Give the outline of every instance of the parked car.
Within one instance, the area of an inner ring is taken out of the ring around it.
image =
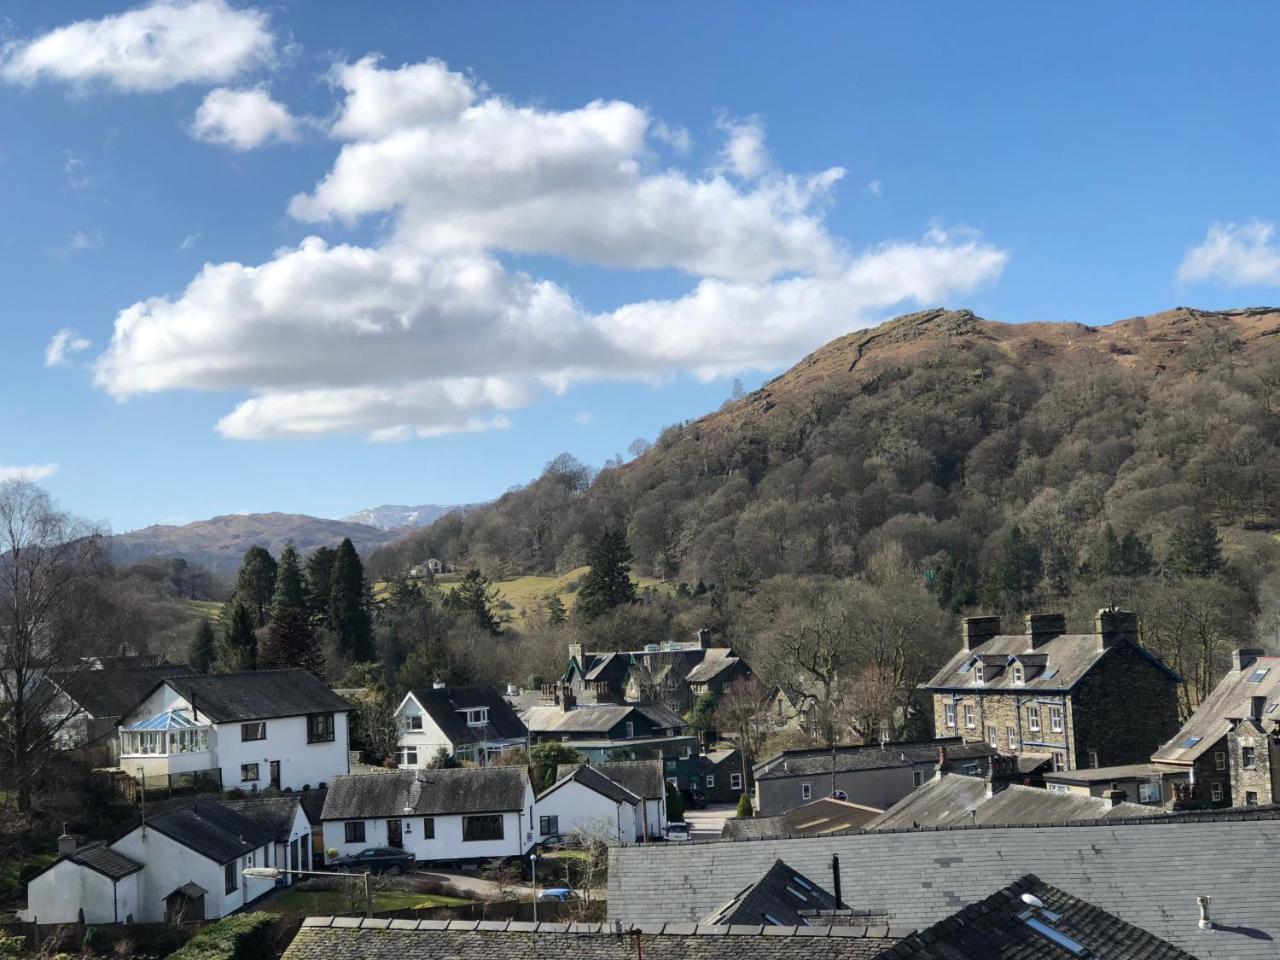
[[[414,854],[401,849],[386,847],[370,847],[353,854],[336,858],[330,864],[332,869],[339,872],[356,873],[368,872],[373,873],[396,875],[413,872],[416,867]]]
[[[558,888],[550,888],[541,892],[538,897],[539,901],[547,901],[564,902],[581,899],[577,892],[569,888],[562,887]]]
[[[543,838],[540,845],[542,849],[548,851],[577,848],[581,846],[581,841],[577,838],[570,835],[556,834],[550,834]]]
[[[685,809],[705,809],[708,805],[708,799],[706,795],[695,789],[686,789],[682,791]]]
[[[688,824],[683,822],[674,822],[668,824],[665,832],[665,836],[668,841],[677,842],[681,842],[690,840],[690,829]]]

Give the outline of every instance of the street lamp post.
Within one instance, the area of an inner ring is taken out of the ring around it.
[[[277,880],[285,876],[311,876],[334,877],[339,875],[329,871],[318,871],[286,869],[271,867],[249,867],[241,871],[246,878]],[[366,916],[372,918],[373,914],[370,886],[370,872],[360,873],[363,883],[366,911]],[[346,876],[354,876],[353,873]]]
[[[538,901],[538,896],[536,874],[536,864],[538,857],[536,853],[530,853],[531,869],[531,879],[533,891],[532,921],[536,923],[538,919],[537,915],[538,911],[537,905]]]

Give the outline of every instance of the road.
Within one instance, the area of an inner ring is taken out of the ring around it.
[[[706,840],[719,838],[725,822],[736,815],[736,805],[728,804],[711,805],[702,810],[685,810],[685,820],[690,826],[691,840]]]

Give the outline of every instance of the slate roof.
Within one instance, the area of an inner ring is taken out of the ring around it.
[[[1249,716],[1250,698],[1255,695],[1269,698],[1265,717],[1280,718],[1276,704],[1280,702],[1280,657],[1259,657],[1240,670],[1229,671],[1173,738],[1153,754],[1153,761],[1191,764],[1218,742],[1228,732],[1228,719]],[[1251,682],[1250,678],[1259,670],[1267,670],[1260,682]]]
[[[931,740],[866,744],[837,746],[834,751],[834,772],[915,766],[922,763],[937,762],[940,748],[945,748],[949,762],[957,762],[988,757],[997,753],[996,749],[981,741],[967,742],[958,737]],[[829,749],[783,751],[755,766],[754,774],[757,781],[794,776],[812,776],[833,773],[833,751]]]
[[[878,960],[962,960],[981,957],[985,960],[1063,960],[1071,955],[1051,939],[1031,928],[1023,918],[1029,914],[1088,950],[1088,956],[1119,960],[1196,960],[1191,954],[1099,908],[1038,879],[1029,874],[988,897],[966,907],[950,917],[907,938],[882,954]],[[1031,911],[1021,898],[1026,893],[1038,898],[1056,919],[1040,911]]]
[[[111,666],[100,669],[83,669],[70,674],[54,675],[50,678],[74,703],[95,719],[122,717],[129,712],[165,678],[192,675],[196,672],[186,664]]]
[[[833,896],[778,859],[759,880],[740,891],[731,901],[711,912],[703,922],[709,925],[762,924],[773,926],[810,926],[810,921],[801,911],[834,911],[838,906]]]
[[[721,836],[728,839],[759,839],[767,837],[800,836],[816,836],[862,828],[884,812],[876,808],[827,797],[819,799],[792,809],[779,816],[759,818],[731,818],[725,822]]]
[[[541,734],[558,733],[589,733],[604,734],[626,720],[635,712],[647,718],[655,727],[681,729],[685,726],[684,719],[663,704],[647,703],[643,704],[593,704],[576,706],[567,711],[558,705],[541,705],[529,708],[523,715],[524,722],[532,732]]]
[[[351,705],[306,669],[293,668],[170,678],[162,681],[190,702],[199,714],[220,723],[298,716],[316,713],[347,712]],[[139,701],[145,698],[160,684],[156,683]]]
[[[619,934],[602,924],[527,923],[515,921],[448,921],[313,917],[306,919],[282,960],[525,960],[636,960],[636,942],[630,932]],[[659,924],[641,933],[640,950],[646,960],[873,960],[908,931],[892,931],[884,927],[770,927],[764,934],[761,927],[708,927],[691,924]]]
[[[236,813],[253,820],[266,830],[270,831],[277,842],[288,842],[297,811],[301,803],[301,794],[271,798],[220,801],[223,806]]]
[[[600,761],[589,764],[596,770],[634,795],[647,800],[657,800],[665,798],[666,784],[661,760],[637,760],[633,761]],[[573,769],[582,765],[562,764],[557,769],[557,778],[563,778]]]
[[[330,782],[321,815],[321,820],[369,819],[517,811],[523,809],[529,780],[527,770],[520,767],[483,767],[479,768],[402,770],[391,773],[361,774],[337,776]]]
[[[191,804],[148,817],[144,827],[159,833],[219,864],[224,864],[240,856],[274,841],[274,831],[256,820],[231,809],[220,801],[201,799]]]
[[[483,685],[437,688],[415,688],[409,692],[453,744],[462,744],[485,741],[524,739],[529,731],[509,703],[493,688]],[[487,708],[489,721],[484,727],[467,726],[465,715],[459,712],[467,708]]]
[[[961,648],[923,688],[929,690],[1045,691],[1060,692],[1070,691],[1096,665],[1113,651],[1126,644],[1148,657],[1176,680],[1181,680],[1164,662],[1141,646],[1120,636],[1104,651],[1098,634],[1061,634],[1040,642],[1034,650],[1030,649],[1030,637],[1022,633],[996,635],[972,650]],[[985,683],[975,686],[971,665],[977,657],[987,666]],[[1024,682],[1015,685],[1012,667],[1016,660],[1024,664]]]
[[[708,682],[727,670],[731,669],[740,662],[740,658],[732,655],[732,650],[728,648],[712,648],[707,651],[703,659],[687,673],[685,680],[691,683]]]
[[[951,916],[957,907],[984,898],[1029,873],[1204,960],[1275,960],[1280,927],[1271,881],[1280,840],[1280,806],[1056,826],[1010,826],[851,833],[826,837],[729,842],[723,840],[611,848],[608,892],[609,918],[624,923],[695,922],[753,881],[778,858],[809,876],[824,876],[835,853],[842,862],[842,898],[855,911],[883,911],[889,924],[921,930]],[[1196,896],[1212,896],[1213,932],[1199,930]]]
[[[1144,817],[1162,813],[1161,807],[1124,802],[1114,805],[1107,799],[1019,785],[1009,785],[987,797],[988,781],[981,777],[949,774],[927,782],[901,799],[886,811],[866,824],[865,829],[874,831],[889,829],[964,825],[1055,824],[1099,819]]]
[[[1154,778],[1161,776],[1187,776],[1186,767],[1157,763],[1141,763],[1106,767],[1054,771],[1045,771],[1043,776],[1046,781],[1080,784]]]
[[[539,801],[571,781],[578,783],[616,803],[629,803],[634,805],[642,803],[642,799],[592,767],[585,765],[570,765],[567,773],[559,774],[564,765],[557,769],[558,780],[537,797]]]

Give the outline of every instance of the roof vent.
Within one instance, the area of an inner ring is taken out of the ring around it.
[[[1199,909],[1199,914],[1198,927],[1202,930],[1210,930],[1214,929],[1214,923],[1210,920],[1209,909],[1211,903],[1212,897],[1206,895],[1197,897],[1197,902]]]

